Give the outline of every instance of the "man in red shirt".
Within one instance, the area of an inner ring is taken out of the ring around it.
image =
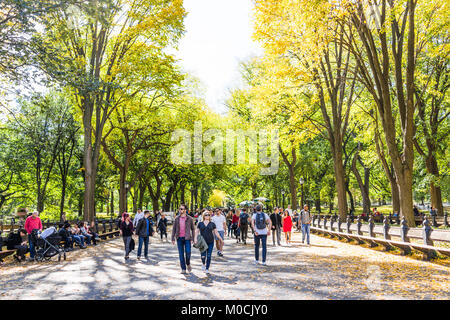
[[[36,253],[35,247],[31,239],[31,234],[32,230],[37,229],[41,231],[42,231],[43,228],[41,220],[38,215],[40,214],[36,211],[34,211],[31,216],[30,216],[26,219],[24,227],[28,234],[28,239],[30,251],[30,257],[29,261],[33,261]]]

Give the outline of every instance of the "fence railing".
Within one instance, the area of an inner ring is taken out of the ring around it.
[[[432,258],[436,257],[436,252],[439,252],[450,257],[450,249],[443,247],[434,246],[434,242],[441,242],[450,243],[450,230],[433,229],[427,216],[424,217],[422,228],[408,228],[405,218],[400,221],[400,226],[391,226],[388,216],[384,217],[382,225],[376,225],[372,216],[368,218],[368,223],[363,223],[362,217],[357,217],[355,224],[349,216],[344,222],[338,216],[330,216],[314,215],[312,218],[312,230],[319,233],[323,233],[338,237],[356,241],[360,244],[369,242],[370,246],[382,245],[388,250],[394,247],[400,248],[405,254],[411,253],[411,249],[415,249],[425,253],[427,258]],[[416,243],[412,243],[410,239],[421,239],[423,244]],[[393,241],[391,237],[398,237],[402,241]],[[382,238],[376,236],[382,234]]]

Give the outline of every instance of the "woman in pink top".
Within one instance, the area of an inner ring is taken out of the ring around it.
[[[291,233],[293,223],[288,210],[286,209],[283,216],[282,223],[283,227],[283,231],[285,234],[286,238],[286,242],[289,246],[290,245]]]
[[[30,261],[34,260],[34,259],[36,252],[34,244],[31,239],[31,234],[32,230],[37,229],[41,231],[42,231],[43,228],[41,220],[38,215],[39,214],[37,211],[33,212],[31,216],[30,216],[26,219],[24,227],[28,234],[28,239],[30,251]]]

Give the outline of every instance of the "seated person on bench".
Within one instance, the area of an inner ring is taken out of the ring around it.
[[[27,241],[22,240],[26,235],[27,237],[27,233],[25,229],[20,229],[15,233],[11,233],[8,238],[7,243],[7,249],[10,250],[17,250],[17,252],[14,256],[15,259],[19,262],[24,261],[25,259],[25,254],[28,250]]]
[[[72,240],[77,244],[78,244],[81,249],[85,249],[86,247],[85,243],[84,245],[84,241],[85,237],[82,235],[80,230],[76,224],[71,228],[71,232]]]
[[[96,242],[95,237],[92,236],[92,234],[89,234],[87,226],[87,223],[85,226],[85,223],[81,222],[79,222],[78,225],[79,231],[80,229],[80,234],[85,237],[86,241],[86,244],[89,245],[91,244],[91,240],[93,240],[93,244],[96,245]]]
[[[70,223],[66,222],[64,223],[59,225],[59,230],[58,232],[64,242],[65,242],[64,247],[65,251],[72,251],[73,249],[73,241],[71,235],[70,227]]]

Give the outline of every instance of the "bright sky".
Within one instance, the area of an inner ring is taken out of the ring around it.
[[[253,4],[251,0],[184,0],[184,6],[188,14],[185,20],[186,33],[179,46],[179,51],[175,54],[177,58],[181,59],[180,64],[185,71],[199,78],[206,91],[205,101],[215,112],[224,113],[227,109],[224,103],[229,93],[229,89],[239,86],[240,78],[238,63],[250,57],[261,54],[262,50],[258,43],[252,41],[251,37],[253,32],[252,15]]]

